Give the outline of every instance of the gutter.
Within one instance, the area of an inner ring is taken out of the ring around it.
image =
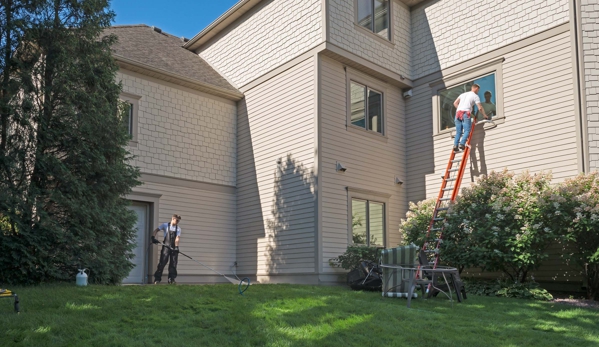
[[[134,60],[125,57],[114,53],[113,56],[117,62],[119,62],[130,65],[149,71],[190,84],[197,87],[197,89],[204,91],[208,93],[224,97],[236,101],[240,100],[245,96],[240,92],[227,89],[209,84],[189,78],[183,75],[173,73],[169,71],[162,69]]]
[[[240,0],[232,7],[220,16],[204,29],[197,34],[182,46],[184,48],[192,51],[198,48],[203,42],[198,43],[198,41],[206,36],[210,33],[212,34],[209,38],[215,36],[222,29],[227,26],[226,25],[222,28],[219,28],[225,21],[238,12],[247,5],[251,5],[248,9],[252,7],[261,0]],[[237,18],[240,16],[247,11],[238,14]],[[214,33],[211,32],[215,31]]]

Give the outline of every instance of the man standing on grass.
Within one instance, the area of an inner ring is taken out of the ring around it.
[[[478,94],[480,87],[478,84],[473,84],[470,92],[463,93],[453,102],[457,110],[455,119],[456,133],[453,150],[457,152],[459,143],[459,150],[464,150],[466,142],[469,136],[471,130],[472,120],[471,114],[474,104],[476,104],[479,110],[483,115],[485,119],[488,119],[484,109],[481,104]],[[462,129],[464,133],[462,136]]]
[[[174,213],[170,223],[163,223],[153,232],[152,241],[155,245],[160,242],[155,237],[159,230],[164,232],[164,244],[161,251],[159,263],[156,271],[154,275],[154,284],[158,284],[161,282],[162,274],[167,262],[169,262],[168,277],[168,284],[176,284],[175,279],[177,276],[177,270],[176,268],[178,260],[181,229],[178,224],[182,217]]]

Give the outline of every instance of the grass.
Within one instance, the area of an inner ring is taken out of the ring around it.
[[[237,292],[237,287],[232,285],[196,286],[101,286],[79,287],[63,285],[13,288],[20,296],[22,314],[12,314],[12,300],[0,299],[0,346],[233,346],[475,346],[599,346],[599,310],[575,308],[563,305],[514,299],[470,296],[464,303],[452,305],[447,299],[413,300],[411,309],[406,308],[406,299],[381,298],[380,293],[354,292],[342,287],[324,287],[289,285],[254,285],[241,297]]]

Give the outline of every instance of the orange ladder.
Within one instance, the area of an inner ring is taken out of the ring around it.
[[[426,235],[424,244],[422,249],[426,254],[434,253],[434,260],[432,264],[433,269],[437,268],[439,261],[439,248],[442,241],[444,225],[446,218],[446,214],[440,217],[439,213],[448,211],[450,203],[455,200],[458,194],[466,167],[471,148],[470,145],[475,128],[475,124],[473,121],[470,133],[463,151],[456,152],[452,149],[446,170],[443,176],[443,180],[436,203],[435,207]],[[439,233],[438,237],[432,240],[430,238],[432,233]],[[418,278],[420,273],[420,266],[419,266],[415,277]],[[431,249],[431,243],[435,247]]]

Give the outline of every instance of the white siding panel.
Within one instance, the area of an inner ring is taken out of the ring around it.
[[[310,273],[315,272],[315,200],[313,185],[315,132],[315,60],[310,58],[246,92],[245,100],[240,103],[238,117],[238,172],[237,257],[241,273],[264,275]]]
[[[386,142],[359,133],[351,132],[346,129],[346,77],[342,64],[326,57],[320,57],[321,70],[321,126],[322,138],[320,151],[322,164],[320,168],[322,196],[322,226],[323,272],[328,274],[336,271],[329,266],[329,259],[336,257],[345,251],[348,245],[349,232],[348,219],[348,193],[345,187],[359,188],[389,195],[388,204],[387,247],[395,246],[400,242],[398,230],[400,218],[405,215],[407,208],[407,195],[403,186],[394,184],[395,177],[405,178],[407,174],[404,146],[405,135],[404,102],[400,90],[391,85],[387,86],[384,97],[386,105]],[[343,173],[337,172],[335,167],[337,160],[347,167],[347,171]]]

